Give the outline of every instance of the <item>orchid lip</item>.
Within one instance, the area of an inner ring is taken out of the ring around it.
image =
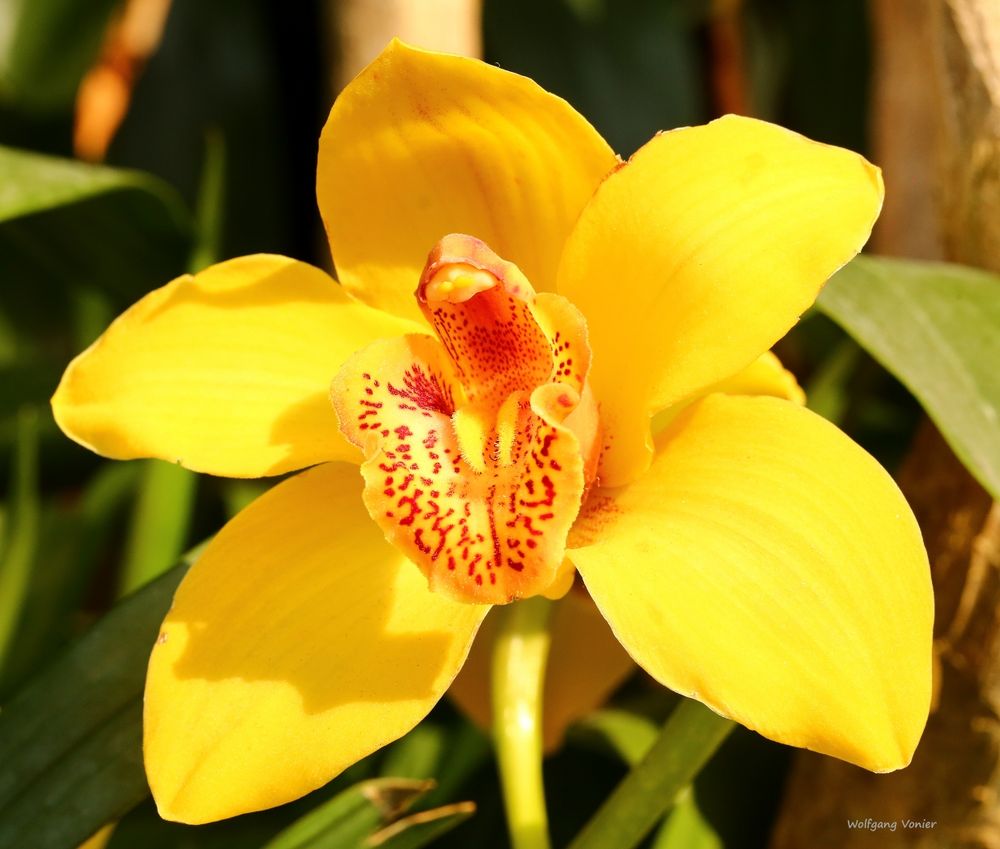
[[[389,539],[425,572],[432,588],[467,602],[503,603],[543,592],[555,582],[564,559],[566,539],[596,469],[597,407],[585,383],[589,359],[584,319],[569,303],[551,294],[538,295],[516,265],[502,259],[480,240],[458,233],[442,238],[430,254],[414,296],[437,337],[415,335],[376,343],[351,358],[333,384],[332,395],[344,435],[365,451],[365,506]]]

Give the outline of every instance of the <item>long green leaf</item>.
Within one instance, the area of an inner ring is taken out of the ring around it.
[[[166,184],[156,178],[141,172],[98,165],[0,146],[0,223],[117,192],[131,192],[149,196],[154,203],[163,207],[163,213],[173,218],[175,224],[189,226],[188,216],[181,200]]]
[[[475,813],[475,805],[470,802],[462,802],[416,813],[397,821],[372,835],[357,849],[421,849],[466,820]]]
[[[10,499],[10,516],[0,552],[0,672],[4,671],[9,659],[12,638],[18,627],[24,600],[30,585],[30,571],[38,543],[40,519],[40,506],[38,490],[38,417],[37,410],[27,407],[22,409],[18,417],[17,432]]]
[[[0,6],[0,103],[28,109],[49,111],[70,108],[82,75],[96,59],[110,15],[121,0],[89,0],[85,4],[75,0],[8,0]]]
[[[0,147],[0,273],[4,282],[4,302],[21,294],[38,296],[39,287],[61,290],[68,284],[96,286],[126,302],[184,270],[192,235],[191,217],[177,193],[170,186],[149,175]]]
[[[658,727],[652,719],[640,713],[613,707],[608,707],[593,712],[573,725],[571,732],[574,739],[591,740],[600,744],[602,748],[609,749],[619,756],[629,767],[633,767],[640,762],[655,742],[658,735]]]
[[[183,551],[191,520],[197,485],[197,476],[182,466],[154,459],[142,461],[142,474],[123,559],[120,589],[122,595],[128,594],[164,572],[177,561]]]
[[[834,276],[818,299],[818,307],[837,322],[914,394],[967,468],[994,497],[1000,498],[1000,291],[1000,276],[957,265],[859,257]]]
[[[698,807],[694,793],[688,788],[680,796],[658,831],[650,849],[724,849],[724,844],[719,835]]]
[[[419,849],[468,818],[475,810],[473,803],[459,803],[404,816],[402,815],[434,787],[434,781],[396,778],[379,778],[356,784],[306,814],[267,843],[264,849],[384,849]]]
[[[78,630],[76,614],[91,587],[91,581],[124,510],[135,490],[140,466],[134,463],[110,463],[100,466],[76,502],[67,504],[61,499],[51,499],[43,506],[39,545],[31,568],[30,583],[14,638],[17,648],[8,658],[0,676],[0,702],[61,649]]]
[[[421,796],[433,786],[433,782],[424,780],[382,778],[362,782],[351,787],[306,814],[267,844],[265,849],[324,849],[328,847],[350,847],[359,845],[381,827],[396,820]]]
[[[22,849],[72,849],[106,823],[120,817],[148,794],[141,761],[141,695],[149,650],[175,590],[187,567],[184,563],[120,603],[69,650],[10,701],[0,714],[0,846]]]
[[[631,849],[643,839],[710,758],[734,726],[732,722],[714,713],[696,701],[685,699],[674,710],[651,748],[618,786],[572,843],[570,849]]]
[[[470,722],[464,721],[441,723],[428,718],[399,740],[387,747],[379,771],[380,775],[387,777],[417,779],[433,779],[436,786],[425,796],[420,799],[420,806],[424,808],[445,804],[454,799],[467,779],[488,760],[492,751],[490,740],[484,733]]]

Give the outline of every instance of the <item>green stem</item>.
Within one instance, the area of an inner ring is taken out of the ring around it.
[[[542,596],[513,603],[499,612],[501,619],[493,653],[492,678],[493,729],[508,825],[514,849],[550,849],[542,769],[542,712],[543,690],[550,640],[547,626],[551,603]]]
[[[670,716],[652,747],[617,787],[573,842],[570,849],[631,849],[639,843],[675,801],[678,795],[694,778],[734,727],[734,723],[716,714],[696,701],[684,699]]]

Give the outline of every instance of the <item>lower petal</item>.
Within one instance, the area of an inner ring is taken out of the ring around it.
[[[630,655],[660,682],[773,739],[832,755],[875,771],[894,770],[908,764],[926,721],[930,697],[933,600],[926,554],[912,512],[886,472],[836,428],[802,407],[773,398],[728,397],[719,393],[692,405],[662,434],[652,468],[631,486],[594,494],[570,539],[571,555],[595,601]]]
[[[635,669],[635,664],[618,642],[592,601],[586,594],[573,590],[554,604],[551,620],[551,644],[544,688],[543,709],[543,740],[546,751],[552,751],[560,745],[569,725],[602,705]],[[449,690],[449,695],[472,720],[488,730],[492,721],[490,678],[494,632],[491,619],[487,619],[465,665]]]
[[[361,505],[361,480],[355,467],[328,463],[288,480],[261,497],[222,530],[182,582],[151,657],[145,695],[145,757],[148,780],[163,818],[191,823],[212,821],[285,803],[321,786],[351,764],[406,733],[430,711],[460,669],[488,607],[457,603],[428,591],[423,575],[386,542]]]

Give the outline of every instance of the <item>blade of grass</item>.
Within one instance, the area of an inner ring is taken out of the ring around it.
[[[29,585],[30,572],[38,543],[41,507],[38,490],[38,444],[39,418],[36,410],[30,407],[23,407],[18,416],[12,478],[9,517],[0,567],[0,672],[6,667],[11,649],[11,641],[16,631]]]
[[[124,514],[126,506],[133,500],[141,469],[138,463],[113,463],[100,466],[77,502],[68,506],[51,499],[43,508],[40,541],[15,637],[17,652],[12,654],[0,675],[0,700],[1,702],[74,636],[78,625],[78,611],[85,602],[93,577]]]
[[[149,652],[176,588],[195,555],[189,553],[185,562],[123,601],[6,704],[0,718],[0,846],[22,849],[73,849],[103,825],[122,816],[148,794],[141,758],[141,696]]]
[[[136,506],[128,534],[120,581],[120,595],[127,595],[169,569],[180,558],[187,538],[197,486],[197,476],[180,466],[157,460],[145,460]]]

